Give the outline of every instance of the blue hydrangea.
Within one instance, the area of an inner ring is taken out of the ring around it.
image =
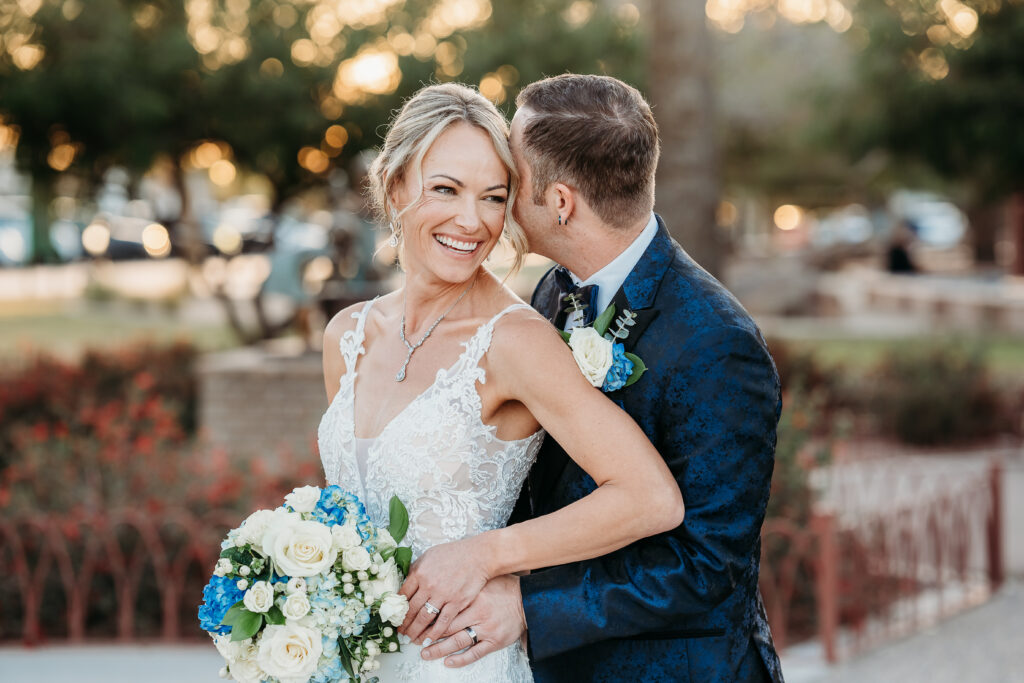
[[[228,610],[244,596],[244,591],[237,588],[235,578],[213,576],[203,592],[204,602],[199,608],[199,618],[201,627],[206,631],[218,634],[225,634],[230,632],[230,627],[219,624]]]
[[[355,521],[359,523],[368,520],[364,506],[355,495],[334,484],[323,489],[317,505],[312,514],[314,519],[329,526],[344,524],[349,516],[355,516]]]
[[[633,362],[626,357],[623,345],[620,342],[613,344],[613,362],[611,367],[607,373],[602,387],[602,391],[607,392],[614,391],[622,388],[626,383],[632,373],[634,366]]]

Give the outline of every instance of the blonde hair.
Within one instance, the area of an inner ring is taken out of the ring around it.
[[[391,224],[400,245],[403,239],[400,217],[422,198],[422,187],[419,196],[399,213],[391,204],[391,193],[412,167],[420,170],[426,151],[449,126],[462,122],[475,126],[489,135],[498,156],[509,174],[510,182],[502,236],[514,250],[515,258],[511,273],[518,271],[528,251],[527,239],[522,227],[513,219],[512,208],[519,185],[519,179],[508,143],[508,123],[494,105],[474,89],[461,84],[447,83],[423,87],[407,101],[391,122],[383,147],[369,169],[369,200],[382,224]]]

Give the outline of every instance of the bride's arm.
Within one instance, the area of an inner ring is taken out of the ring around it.
[[[410,597],[410,612],[406,625],[408,634],[416,640],[433,618],[422,607],[428,599],[435,607],[445,606],[435,625],[426,635],[434,639],[443,633],[451,619],[473,599],[486,579],[513,572],[551,566],[601,556],[643,538],[675,528],[683,521],[684,508],[680,490],[668,467],[638,425],[630,417],[583,377],[567,346],[546,320],[518,315],[497,333],[488,356],[488,381],[496,382],[503,398],[522,402],[552,437],[598,486],[587,496],[551,514],[429,550],[418,561],[401,591]]]

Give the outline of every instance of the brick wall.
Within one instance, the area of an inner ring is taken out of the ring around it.
[[[315,457],[316,429],[327,404],[322,377],[321,356],[317,353],[294,354],[276,353],[259,349],[247,348],[209,354],[203,358],[199,367],[199,425],[202,433],[212,444],[225,447],[232,452],[246,455],[276,451],[284,447],[300,458]]]

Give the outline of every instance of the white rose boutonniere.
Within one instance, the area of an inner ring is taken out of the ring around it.
[[[591,327],[577,327],[572,330],[568,342],[574,358],[585,378],[595,387],[602,387],[605,377],[613,362],[612,343],[604,338],[595,330]]]
[[[647,369],[642,360],[634,354],[625,351],[622,341],[629,337],[630,329],[636,324],[637,314],[627,309],[615,321],[616,327],[613,331],[609,329],[615,314],[615,307],[613,303],[595,320],[592,326],[577,327],[568,332],[561,332],[562,337],[568,344],[575,360],[585,378],[594,386],[605,392],[615,391],[635,383]],[[580,303],[574,299],[571,303],[578,307]]]

